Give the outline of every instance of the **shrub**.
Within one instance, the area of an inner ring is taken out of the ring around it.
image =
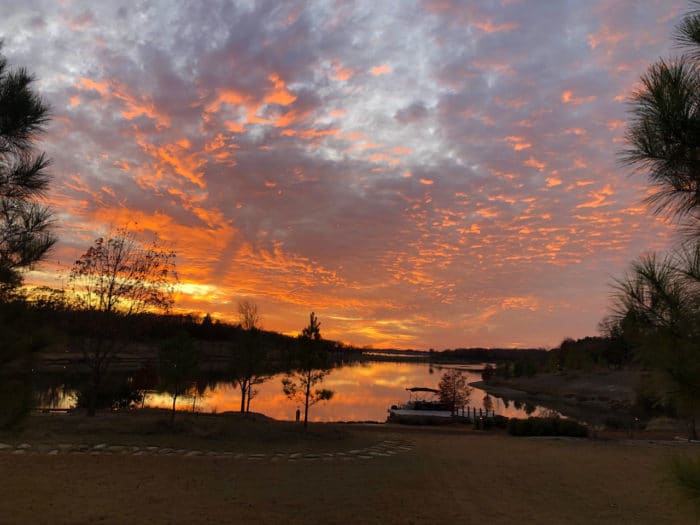
[[[496,369],[490,364],[486,364],[484,368],[481,373],[482,380],[487,383],[491,380],[496,372]]]
[[[517,436],[559,436],[586,437],[588,434],[588,427],[573,420],[556,417],[538,418],[540,417],[531,417],[527,419],[521,419],[511,418],[507,424],[509,434]]]
[[[23,377],[15,379],[11,379],[6,377],[0,377],[0,429],[9,429],[19,424],[30,411],[33,406],[32,391],[31,383],[28,377]]]
[[[697,513],[700,515],[700,460],[680,457],[674,457],[670,464],[672,478],[676,486],[690,502],[694,504]]]
[[[495,415],[495,416],[484,418],[483,423],[484,421],[484,429],[495,428],[506,429],[510,418],[503,416],[499,415]]]
[[[641,427],[642,425],[638,419],[628,415],[608,415],[604,421],[605,428],[609,430],[626,430],[624,431],[635,430]]]
[[[121,410],[135,408],[141,405],[145,392],[134,388],[128,381],[121,378],[111,378],[107,382],[106,380],[94,403],[95,408],[104,409]],[[93,393],[88,385],[78,391],[76,404],[77,408],[87,408],[91,405],[90,398]]]

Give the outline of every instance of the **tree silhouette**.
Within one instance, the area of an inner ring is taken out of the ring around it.
[[[303,329],[298,341],[297,363],[294,371],[289,373],[282,381],[284,394],[290,399],[304,404],[304,426],[308,427],[308,414],[309,408],[319,402],[329,400],[333,397],[334,392],[327,389],[314,389],[315,385],[321,383],[330,370],[328,354],[322,343],[320,331],[320,323],[313,312],[310,315],[309,324]]]
[[[633,93],[631,118],[626,135],[628,146],[622,153],[622,158],[625,163],[647,174],[654,191],[647,199],[655,213],[662,213],[678,219],[687,220],[687,228],[692,237],[700,236],[698,227],[700,216],[700,68],[700,10],[689,12],[676,29],[674,39],[686,53],[669,60],[660,60],[651,66],[641,78],[641,87]]]
[[[69,282],[77,307],[87,311],[93,320],[82,343],[83,357],[91,373],[91,385],[88,404],[88,415],[95,415],[99,390],[115,356],[121,334],[117,334],[117,323],[119,319],[151,310],[168,311],[173,303],[174,288],[177,280],[174,261],[175,253],[155,241],[145,246],[137,240],[134,234],[122,227],[108,239],[98,238],[74,264],[69,278]]]
[[[700,413],[700,245],[696,244],[694,249],[683,248],[663,258],[652,255],[645,256],[633,263],[631,270],[625,278],[618,280],[615,310],[618,323],[625,336],[637,348],[637,354],[641,361],[655,372],[656,383],[664,403],[672,407],[687,420],[690,438],[697,439],[696,420]]]
[[[232,367],[233,383],[239,387],[241,392],[241,398],[240,413],[250,412],[250,402],[257,392],[255,386],[263,383],[268,377],[265,372],[267,363],[267,353],[260,330],[260,318],[257,305],[249,300],[239,302],[238,309],[240,325],[245,331],[239,341],[232,349],[234,361]]]
[[[700,110],[700,10],[696,9],[687,14],[676,28],[674,38],[685,53],[669,60],[660,60],[651,66],[641,78],[641,86],[633,95],[632,117],[627,132],[628,147],[622,154],[626,162],[647,173],[654,190],[649,199],[655,213],[664,213],[684,221],[691,241],[667,256],[646,255],[635,261],[627,275],[617,282],[612,330],[616,330],[635,346],[639,358],[654,370],[666,402],[672,404],[689,422],[689,435],[696,436],[695,419],[700,409]]]
[[[33,144],[39,134],[43,132],[49,120],[49,108],[32,89],[32,83],[36,80],[23,67],[10,71],[6,58],[0,54],[0,294],[4,296],[22,283],[21,270],[28,268],[45,257],[57,240],[50,230],[52,215],[49,209],[36,201],[46,193],[50,179],[47,169],[49,161],[44,154],[35,154]]]
[[[260,317],[257,304],[248,300],[243,300],[238,303],[238,313],[240,325],[245,330],[249,330],[260,329]]]
[[[159,349],[159,367],[160,385],[162,389],[168,391],[172,396],[171,424],[174,420],[177,398],[190,391],[195,379],[195,376],[199,369],[200,357],[199,352],[194,342],[187,333],[183,333],[165,342]]]
[[[441,378],[438,386],[440,402],[449,407],[453,415],[455,414],[458,409],[465,406],[470,396],[472,389],[467,385],[467,380],[462,371],[453,368],[446,371]]]
[[[150,309],[168,311],[174,302],[174,288],[177,278],[174,261],[175,253],[155,240],[149,245],[143,245],[127,228],[120,228],[108,239],[98,238],[79,259],[75,261],[70,274],[69,281],[78,307],[87,310],[128,315],[141,313]]]
[[[663,400],[688,420],[688,437],[697,439],[696,420],[700,412],[700,8],[700,1],[690,3],[696,8],[686,14],[675,30],[674,40],[685,53],[670,60],[660,60],[651,66],[641,80],[641,87],[633,95],[632,119],[627,131],[628,148],[621,155],[625,162],[646,173],[654,189],[648,200],[655,213],[664,213],[679,220],[690,242],[679,250],[662,258],[652,255],[642,257],[633,263],[631,271],[617,283],[616,312],[615,320],[620,333],[636,347],[637,354],[654,372]],[[678,459],[672,473],[678,485],[694,500],[700,492],[700,464]]]

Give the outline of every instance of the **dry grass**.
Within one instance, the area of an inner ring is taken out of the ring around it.
[[[174,424],[170,423],[170,411],[154,409],[144,409],[134,413],[104,412],[90,419],[81,413],[61,414],[38,414],[31,417],[15,432],[0,432],[0,443],[4,440],[10,442],[26,441],[36,444],[81,443],[92,445],[100,443],[145,446],[154,446],[221,451],[259,452],[261,448],[280,451],[299,450],[333,450],[342,444],[351,448],[360,448],[367,445],[367,439],[361,439],[342,425],[314,425],[305,430],[302,425],[289,422],[276,421],[259,414],[228,413],[215,415],[205,414],[177,413]]]
[[[229,420],[219,424],[222,428],[204,439],[193,434],[199,423],[184,423],[179,433],[171,437],[161,431],[142,435],[136,428],[153,429],[154,417],[134,417],[127,422],[103,420],[104,432],[94,428],[81,437],[83,442],[125,443],[130,439],[152,443],[156,438],[187,449],[193,438],[224,448],[246,444],[248,451],[266,452],[303,447],[308,450],[344,450],[390,438],[411,439],[416,446],[395,456],[353,461],[278,462],[175,457],[0,455],[0,523],[360,523],[403,524],[478,523],[685,524],[694,522],[691,506],[679,505],[671,485],[663,479],[669,458],[679,451],[674,447],[637,443],[518,438],[497,434],[480,434],[459,428],[377,427],[318,425],[306,436],[297,427],[261,419],[252,421]],[[14,442],[29,436],[60,440],[62,424],[78,421],[50,419],[45,424],[37,416]]]

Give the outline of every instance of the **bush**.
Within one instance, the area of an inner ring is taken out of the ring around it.
[[[556,417],[549,417],[545,418],[535,417],[531,417],[527,419],[510,418],[507,424],[509,434],[516,436],[557,436],[588,437],[588,427],[573,420]]]
[[[484,418],[484,429],[495,428],[506,429],[510,418],[503,416],[499,415],[495,415],[495,416]]]
[[[484,368],[481,373],[482,380],[487,383],[491,380],[496,372],[496,369],[490,364],[486,364]]]
[[[32,388],[28,377],[12,379],[3,376],[0,380],[0,429],[8,429],[14,427],[23,420],[33,407]]]
[[[674,457],[670,464],[672,479],[676,486],[690,502],[694,504],[697,513],[700,515],[700,460],[681,457]]]
[[[494,428],[498,428],[503,429],[507,428],[509,418],[504,416],[498,415],[488,417],[477,417],[473,422],[476,430],[488,430]],[[471,422],[471,419],[465,418],[465,422]]]
[[[637,418],[635,418],[630,415],[608,415],[604,421],[604,425],[607,430],[611,430],[618,431],[623,430],[628,431],[641,429],[645,425]]]
[[[120,410],[136,408],[142,404],[144,391],[137,389],[125,379],[118,379],[114,378],[104,383],[97,396],[95,407],[99,409],[105,409]],[[76,404],[77,408],[88,408],[90,405],[90,397],[93,393],[89,385],[86,385],[78,391],[77,400]]]

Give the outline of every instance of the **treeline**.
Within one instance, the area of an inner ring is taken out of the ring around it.
[[[60,392],[55,389],[77,391],[77,406],[92,412],[100,408],[121,409],[141,406],[148,391],[166,391],[173,395],[173,408],[177,398],[188,397],[195,404],[207,388],[226,381],[241,391],[241,412],[248,412],[259,384],[280,373],[291,374],[307,361],[309,340],[213,320],[208,315],[203,318],[196,315],[141,313],[127,315],[119,311],[107,312],[78,309],[54,297],[49,301],[39,295],[34,302],[18,295],[14,300],[0,301],[0,341],[2,348],[0,355],[0,427],[10,426],[34,406],[50,406]],[[320,339],[313,341],[314,364],[326,370],[360,358],[361,351],[334,341]]]
[[[633,349],[629,342],[622,336],[599,336],[595,337],[586,337],[576,340],[569,338],[565,339],[558,348],[551,350],[548,357],[548,367],[549,371],[566,370],[589,370],[597,368],[607,368],[620,369],[634,364],[634,354]]]
[[[219,359],[233,360],[237,355],[229,349],[242,348],[249,338],[249,331],[238,324],[214,320],[208,315],[151,313],[147,312],[125,315],[118,311],[96,315],[94,311],[73,308],[70,304],[55,300],[47,300],[45,293],[30,301],[20,298],[13,301],[0,302],[0,319],[24,328],[34,333],[39,325],[43,334],[40,354],[35,356],[40,363],[43,358],[56,356],[56,350],[65,349],[79,354],[82,340],[94,332],[96,320],[109,326],[109,336],[112,341],[120,343],[120,348],[129,349],[129,357],[136,360],[153,358],[159,344],[177,334],[187,336],[204,345],[206,357],[214,363]],[[276,357],[271,361],[283,372],[298,345],[298,338],[271,331],[258,330],[256,344],[269,350]],[[359,359],[362,353],[360,349],[330,340],[321,340],[319,344],[324,352],[328,353],[332,363],[340,364],[346,361]]]
[[[492,359],[483,359],[497,364],[494,369],[489,368],[485,374],[487,379],[494,375],[504,378],[530,376],[542,372],[553,373],[570,370],[581,370],[588,371],[604,369],[620,369],[635,366],[634,349],[628,340],[620,335],[586,337],[578,339],[567,338],[558,347],[551,350],[512,351],[504,354],[502,360]]]
[[[429,351],[430,359],[435,362],[458,361],[474,363],[491,362],[496,363],[506,361],[514,361],[523,359],[527,359],[539,362],[546,360],[548,354],[547,350],[541,348],[517,349],[489,348],[478,348],[469,348],[447,349],[440,352]]]

